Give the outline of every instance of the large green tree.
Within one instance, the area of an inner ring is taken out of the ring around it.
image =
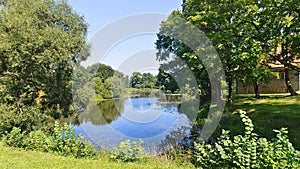
[[[250,37],[260,42],[262,46],[265,53],[275,62],[279,62],[284,65],[285,73],[285,78],[286,86],[288,91],[292,96],[297,94],[294,89],[290,80],[290,70],[292,69],[300,72],[299,66],[293,64],[295,59],[299,58],[300,46],[300,2],[295,0],[289,0],[285,1],[281,0],[275,0],[273,1],[260,1],[249,4],[249,14],[252,18],[242,19],[242,21],[250,23],[255,30],[251,32],[245,32],[246,36],[252,35]]]
[[[110,66],[104,64],[98,63],[93,65],[92,66],[92,67],[96,67],[97,68],[95,76],[100,77],[98,78],[102,79],[103,82],[107,79],[114,76],[114,75],[116,71]]]
[[[138,72],[133,72],[131,77],[130,80],[130,86],[133,88],[140,88],[142,84],[142,77],[143,79],[142,73]]]
[[[87,25],[82,16],[73,11],[66,1],[62,0],[58,1],[54,0],[0,0],[0,69],[1,101],[14,104],[18,107],[22,104],[31,105],[35,105],[39,104],[40,108],[54,113],[57,118],[62,115],[67,116],[72,102],[71,91],[71,86],[72,72],[74,63],[79,62],[87,57],[89,47],[86,42]]]
[[[180,90],[179,89],[178,85],[175,80],[171,75],[160,69],[158,74],[157,77],[157,84],[155,85],[159,86],[160,89],[164,91],[169,91],[173,93],[176,91]]]
[[[191,1],[183,2],[183,9],[179,11],[175,11],[171,14],[178,17],[180,17],[198,28],[205,33],[217,51],[221,59],[226,73],[229,90],[228,101],[231,103],[232,99],[233,81],[236,77],[237,73],[236,73],[238,65],[241,61],[238,56],[238,52],[236,50],[232,50],[232,46],[235,46],[239,42],[236,37],[232,36],[235,31],[230,21],[230,15],[223,15],[225,10],[223,5],[221,3],[213,2],[209,3],[205,1]],[[192,50],[180,40],[175,38],[164,35],[164,29],[178,29],[175,27],[180,27],[176,22],[172,22],[171,18],[162,23],[156,46],[159,51],[157,55],[158,60],[168,62],[164,64],[171,72],[178,71],[174,74],[182,74],[182,69],[187,65],[196,78],[202,95],[211,95],[212,86],[211,86],[209,77],[207,71],[207,67],[202,63],[206,60],[200,60],[197,56],[199,52]],[[168,57],[169,53],[173,53],[180,58],[178,63],[178,58],[171,59]],[[195,37],[190,37],[189,41],[193,41]],[[184,60],[185,64],[178,65]],[[211,49],[204,49],[204,52]]]
[[[292,64],[293,60],[299,55],[299,2],[294,0],[284,1],[279,0],[267,1],[257,1],[253,0],[247,1],[242,0],[234,1],[208,1],[187,0],[183,1],[182,10],[173,12],[172,15],[184,18],[186,21],[190,22],[204,32],[212,42],[220,57],[225,70],[228,88],[228,102],[232,102],[233,81],[237,79],[249,84],[253,84],[257,97],[259,97],[258,82],[266,82],[270,80],[270,69],[266,66],[269,61],[277,61],[281,63],[285,66],[286,76],[286,83],[288,91],[293,95],[296,94],[291,84],[288,74],[290,69],[299,70],[298,67]],[[176,38],[167,36],[163,34],[165,29],[175,29],[179,26],[170,20],[168,20],[162,23],[161,28],[156,45],[159,51],[157,55],[159,60],[167,61],[169,65],[175,61],[168,59],[168,53],[172,52],[186,62],[189,67],[194,73],[199,72],[194,76],[203,81],[207,81],[205,73],[201,61],[195,57],[195,52],[191,51],[186,45]],[[280,48],[280,51],[276,50]]]
[[[86,68],[82,66],[77,66],[74,72],[73,77],[73,98],[77,106],[76,109],[79,114],[82,110],[86,108],[90,101],[93,100],[100,101],[104,99],[109,99],[121,97],[126,93],[126,90],[129,86],[128,77],[124,76],[125,75],[117,70],[114,70],[111,66],[99,63],[96,63]]]
[[[150,73],[143,73],[137,72],[133,72],[131,77],[130,80],[130,86],[133,88],[148,88],[152,89],[156,87],[157,79],[158,78],[154,75]]]

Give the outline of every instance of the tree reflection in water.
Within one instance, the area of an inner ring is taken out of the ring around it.
[[[181,126],[181,127],[171,131],[170,132],[165,138],[164,140],[161,140],[161,144],[158,147],[158,153],[164,153],[168,152],[170,148],[177,147],[182,140],[187,136],[190,130],[190,126]]]
[[[157,151],[160,153],[165,153],[169,152],[170,148],[179,147],[181,148],[179,149],[188,149],[193,147],[193,143],[198,141],[198,139],[200,135],[200,129],[196,122],[200,115],[199,114],[199,104],[200,100],[198,99],[189,99],[191,100],[186,100],[181,102],[181,104],[178,104],[178,108],[179,112],[185,114],[189,119],[192,125],[193,126],[182,126],[178,128],[173,130],[166,136],[164,140],[161,140],[161,144],[159,146]]]
[[[179,145],[184,142],[185,139],[192,135],[190,130],[196,114],[197,116],[197,107],[193,105],[199,100],[182,102],[180,104],[156,98],[130,98],[132,99],[120,100],[107,100],[94,104],[90,104],[85,111],[78,116],[78,121],[75,123],[79,123],[77,128],[78,132],[82,132],[88,138],[94,141],[94,143],[102,146],[108,148],[112,147],[127,139],[136,140],[143,139],[144,143],[143,146],[148,153],[152,154],[159,154],[167,151],[172,147]],[[146,123],[136,122],[131,119],[126,117],[138,116],[147,119],[153,119],[153,114],[158,110],[162,112],[155,119]],[[125,116],[126,114],[130,116]]]
[[[80,123],[87,122],[91,122],[92,124],[97,126],[109,124],[117,119],[121,114],[124,109],[124,101],[119,99],[114,99],[116,100],[105,100],[100,102],[96,104],[90,104],[87,108],[83,113],[79,115],[78,119]]]

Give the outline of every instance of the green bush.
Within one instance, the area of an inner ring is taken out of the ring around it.
[[[279,130],[273,130],[277,133],[277,137],[269,141],[264,138],[259,138],[257,134],[253,133],[254,126],[251,119],[247,117],[245,112],[241,112],[241,115],[240,115],[245,126],[245,131],[244,135],[237,135],[231,140],[229,135],[229,131],[223,130],[221,135],[218,139],[216,143],[213,145],[202,143],[195,143],[195,152],[193,158],[197,167],[208,168],[300,168],[300,155],[299,151],[295,150],[291,143],[289,142],[288,135],[287,137],[288,132],[286,128]]]
[[[6,134],[11,132],[14,127],[20,128],[22,133],[23,132],[29,133],[32,131],[37,130],[41,130],[44,132],[49,132],[53,129],[54,119],[49,116],[45,114],[44,114],[38,109],[31,106],[21,106],[20,109],[17,109],[16,106],[4,104],[0,104],[0,136],[6,135]]]
[[[59,155],[68,156],[72,156],[76,158],[92,158],[96,156],[97,152],[96,148],[90,143],[89,142],[82,139],[82,136],[78,135],[75,134],[74,129],[74,128],[66,124],[61,127],[56,121],[54,129],[54,132],[48,144],[48,150],[55,153]]]
[[[130,140],[126,140],[126,141],[120,143],[119,148],[116,148],[111,156],[111,159],[118,160],[125,162],[131,162],[136,161],[139,159],[144,157],[144,150],[142,146],[140,145],[144,142],[141,140],[139,142],[133,141],[131,144]]]
[[[5,137],[4,138],[5,143],[9,146],[20,148],[23,148],[24,146],[23,139],[24,141],[25,135],[21,130],[20,128],[13,127],[12,131]]]
[[[39,130],[34,131],[30,132],[28,136],[23,140],[23,145],[26,150],[32,150],[47,151],[48,142],[49,138],[46,135],[46,134]]]
[[[82,136],[77,136],[74,132],[74,128],[66,124],[61,127],[56,121],[53,134],[47,135],[43,132],[39,130],[31,131],[28,135],[19,128],[14,127],[12,130],[3,140],[6,145],[21,148],[28,150],[36,150],[53,153],[64,156],[71,156],[77,158],[93,158],[97,155],[97,150],[92,144],[87,141],[82,140]]]

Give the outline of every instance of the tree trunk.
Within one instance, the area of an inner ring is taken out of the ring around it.
[[[259,99],[260,98],[259,87],[258,82],[254,82],[253,86],[254,85],[255,98]]]
[[[292,86],[292,84],[290,80],[289,71],[289,69],[286,65],[285,67],[285,81],[288,92],[292,95],[290,96],[294,96],[297,95],[297,94]]]
[[[228,100],[227,98],[228,103],[232,103],[233,101],[233,93],[232,95],[233,91],[233,82],[232,78],[228,78]]]

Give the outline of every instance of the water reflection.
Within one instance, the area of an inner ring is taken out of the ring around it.
[[[192,125],[191,121],[185,113],[180,112],[178,104],[174,103],[161,102],[158,98],[130,98],[123,100],[112,100],[100,102],[99,104],[91,104],[84,113],[80,114],[78,119],[81,125],[75,126],[75,132],[80,133],[86,138],[91,140],[96,144],[104,147],[110,150],[114,147],[119,145],[119,143],[128,139],[135,141],[141,139],[144,141],[143,146],[152,154],[159,151],[165,145],[169,143],[173,144],[185,136]],[[188,106],[187,104],[182,106]]]
[[[94,125],[100,126],[98,125],[104,125],[109,124],[117,119],[121,114],[122,111],[123,113],[124,105],[124,100],[121,100],[117,99],[115,100],[107,100],[92,104],[90,104],[86,110],[87,111],[85,111],[79,115],[78,119],[80,123],[80,124],[90,122]]]
[[[190,126],[182,126],[178,128],[171,131],[170,132],[161,142],[158,147],[158,152],[166,152],[170,149],[169,148],[175,147],[180,144],[182,144],[187,135],[191,134],[190,133]]]

